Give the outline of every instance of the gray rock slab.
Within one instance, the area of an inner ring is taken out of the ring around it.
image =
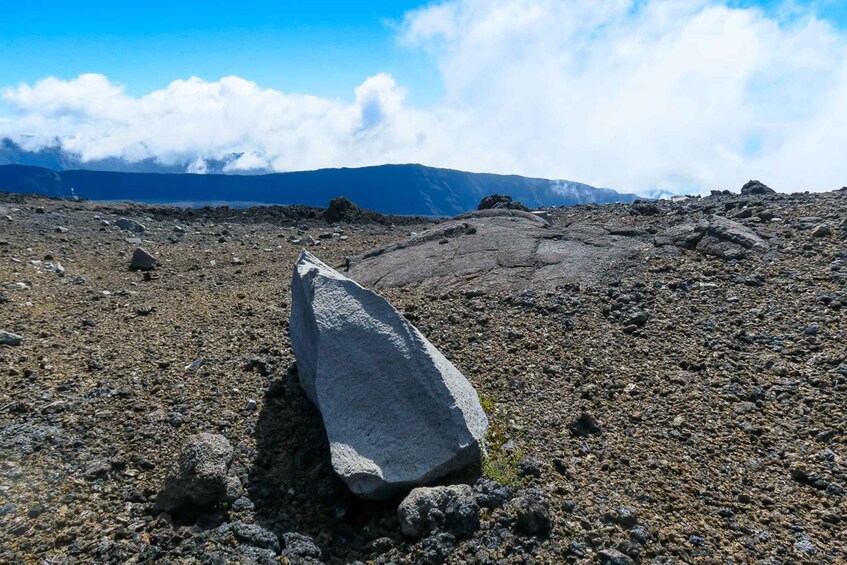
[[[320,411],[328,437],[333,468],[352,491],[363,498],[384,499],[428,483],[477,461],[488,422],[475,390],[453,364],[448,360],[384,298],[332,269],[305,250],[295,265],[292,283],[291,341],[303,390]]]
[[[501,210],[493,209],[470,213],[445,222],[434,228],[417,234],[398,244],[349,258],[347,275],[365,285],[375,287],[417,286],[426,291],[440,292],[473,288],[483,290],[551,290],[568,283],[591,284],[617,277],[627,269],[638,268],[644,256],[656,250],[650,238],[632,234],[622,235],[612,233],[614,228],[592,223],[576,223],[565,226],[551,225],[544,219],[533,214],[516,210]]]
[[[693,250],[705,255],[715,256],[727,259],[739,259],[747,256],[752,253],[762,255],[770,249],[769,243],[752,230],[742,224],[721,216],[712,215],[707,219],[694,223],[682,223],[667,229],[657,235],[655,239],[657,245],[673,245],[683,248]]]

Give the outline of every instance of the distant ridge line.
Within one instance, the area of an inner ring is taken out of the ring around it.
[[[0,191],[36,193],[68,198],[74,196],[95,200],[129,200],[143,202],[253,202],[261,204],[324,206],[335,196],[345,196],[360,206],[385,214],[450,216],[473,210],[484,196],[496,193],[507,194],[531,207],[634,201],[638,196],[576,182],[491,173],[475,173],[415,164],[393,164],[246,175],[242,174],[104,171],[81,169],[56,169],[18,164],[0,165]]]

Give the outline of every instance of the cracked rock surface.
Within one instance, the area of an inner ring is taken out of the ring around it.
[[[348,275],[366,285],[380,287],[414,286],[423,291],[444,291],[470,288],[508,290],[549,290],[565,284],[598,282],[619,276],[620,272],[633,269],[644,256],[657,251],[649,239],[638,235],[619,235],[620,226],[583,222],[572,222],[551,226],[543,219],[522,211],[492,209],[467,214],[411,236],[403,242],[372,251],[349,260]]]

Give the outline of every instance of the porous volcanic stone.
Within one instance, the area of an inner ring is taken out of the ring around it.
[[[429,482],[477,461],[488,422],[475,390],[460,372],[412,325],[387,300],[327,266],[307,251],[303,251],[295,266],[292,282],[291,341],[296,358],[300,381],[307,396],[320,410],[330,445],[333,468],[354,493],[365,498],[383,499]]]
[[[750,180],[742,186],[741,190],[741,194],[743,195],[760,194],[758,195],[767,194],[774,194],[777,192],[763,183],[757,180]]]
[[[166,479],[162,488],[157,497],[155,506],[157,510],[176,514],[191,515],[210,509],[222,502],[235,499],[240,489],[237,478],[228,471],[233,457],[233,448],[225,437],[215,434],[202,433],[189,438],[183,446]]]
[[[446,532],[456,536],[464,536],[472,533],[479,528],[480,520],[479,515],[480,511],[473,489],[467,485],[458,485],[416,488],[403,500],[398,509],[398,516],[402,533],[409,538],[417,539],[438,532]]]

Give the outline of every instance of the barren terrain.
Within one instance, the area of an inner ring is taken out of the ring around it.
[[[221,524],[255,523],[280,537],[291,531],[312,537],[325,562],[690,562],[844,562],[847,558],[847,226],[847,191],[813,195],[716,195],[685,200],[552,209],[553,230],[591,224],[594,237],[637,251],[623,267],[586,280],[571,263],[572,281],[525,290],[487,278],[483,289],[470,277],[439,288],[438,281],[402,278],[403,286],[376,285],[468,378],[480,393],[492,424],[492,457],[520,461],[513,497],[536,488],[550,501],[551,535],[528,535],[514,524],[512,506],[484,510],[481,529],[470,537],[405,540],[398,527],[397,504],[358,501],[332,473],[321,420],[298,386],[287,334],[291,268],[307,237],[321,243],[308,248],[325,262],[343,269],[349,257],[404,242],[409,234],[438,226],[405,219],[406,226],[370,216],[329,227],[317,210],[184,210],[136,205],[83,203],[5,195],[0,200],[0,329],[23,337],[21,345],[0,345],[0,562],[250,562],[266,558]],[[235,464],[245,492],[233,505],[186,523],[152,512],[154,499],[183,439],[199,432],[221,433],[235,448]],[[739,223],[766,243],[727,253],[720,232],[700,246],[680,225],[708,221],[714,215]],[[151,275],[128,270],[136,238],[161,264]],[[121,215],[146,224],[142,235],[117,229],[113,224]],[[595,252],[578,256],[595,273],[598,259]],[[442,247],[458,248],[462,241],[448,234]]]

